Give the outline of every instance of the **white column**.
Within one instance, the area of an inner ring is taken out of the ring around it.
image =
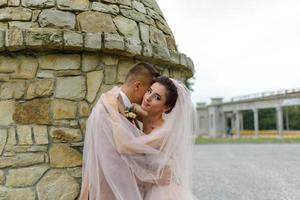
[[[282,107],[278,107],[276,108],[277,116],[277,128],[278,136],[281,136],[279,137],[283,136],[283,111]]]
[[[236,111],[235,114],[235,119],[236,121],[235,120],[236,132],[237,136],[240,137],[240,111]]]
[[[257,109],[253,109],[254,119],[254,123],[255,137],[258,137],[259,135],[259,121],[258,110]]]

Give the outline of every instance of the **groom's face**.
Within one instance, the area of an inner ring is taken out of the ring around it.
[[[151,85],[151,83],[147,83],[139,82],[135,87],[135,92],[134,97],[135,95],[135,102],[132,103],[136,103],[141,104],[143,99],[144,94],[146,93],[148,89]]]

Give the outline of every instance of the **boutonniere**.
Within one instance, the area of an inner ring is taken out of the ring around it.
[[[134,110],[133,106],[129,107],[126,107],[124,113],[125,111],[125,116],[129,121],[130,119],[130,121],[135,119],[137,116],[137,115],[134,111]]]

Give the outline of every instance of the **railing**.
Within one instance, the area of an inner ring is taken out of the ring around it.
[[[248,100],[262,98],[270,97],[275,96],[284,96],[297,93],[300,93],[300,88],[295,88],[297,89],[293,89],[283,90],[275,91],[259,93],[252,94],[240,96],[235,97],[231,98],[231,102],[243,101]]]

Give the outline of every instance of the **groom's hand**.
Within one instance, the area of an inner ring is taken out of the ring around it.
[[[157,184],[163,186],[169,185],[171,181],[171,176],[172,174],[171,170],[169,166],[166,166],[163,170],[161,178],[157,181]]]

